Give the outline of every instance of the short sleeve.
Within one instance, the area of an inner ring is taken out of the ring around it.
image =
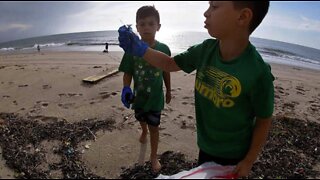
[[[213,39],[208,39],[203,42],[199,44],[192,46],[189,48],[184,52],[177,55],[173,58],[176,63],[179,67],[182,70],[187,73],[190,73],[195,70],[199,68],[206,59],[208,54],[214,52],[215,49],[217,44],[217,40]]]
[[[181,70],[182,70],[187,73],[191,73],[193,71],[197,68],[197,60],[201,57],[198,57],[199,51],[201,51],[201,45],[196,45],[189,48],[184,52],[177,55],[173,57],[174,60]]]
[[[133,74],[134,71],[133,66],[134,68],[133,63],[134,63],[133,56],[126,53],[123,56],[123,57],[119,66],[118,70],[126,73]]]

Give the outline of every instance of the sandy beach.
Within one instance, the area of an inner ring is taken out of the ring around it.
[[[118,68],[123,52],[117,52],[103,53],[99,52],[51,52],[46,50],[40,52],[6,53],[0,54],[0,113],[13,113],[23,117],[36,117],[44,122],[54,122],[56,118],[63,119],[70,123],[79,122],[86,119],[113,119],[116,127],[111,131],[99,131],[96,135],[96,141],[84,141],[78,148],[83,152],[81,160],[92,173],[107,178],[118,178],[122,167],[132,166],[138,159],[140,148],[138,140],[140,133],[139,125],[133,115],[133,111],[125,108],[121,103],[122,77],[123,73],[119,72],[94,84],[85,83],[81,80],[92,75],[108,73]],[[183,153],[190,159],[197,159],[198,151],[196,141],[194,99],[193,95],[195,72],[188,74],[181,72],[171,73],[172,100],[170,104],[166,104],[162,116],[160,128],[160,138],[158,154],[169,150]],[[275,115],[295,118],[304,121],[310,121],[320,123],[320,71],[289,66],[285,65],[271,64],[272,72],[275,77]],[[0,178],[15,178],[15,172],[6,166],[6,160],[0,158]],[[147,144],[146,162],[148,159],[151,145]],[[62,178],[57,173],[56,178]]]

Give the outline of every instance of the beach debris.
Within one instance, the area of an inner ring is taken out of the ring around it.
[[[102,66],[95,66],[92,68],[102,68]]]
[[[115,69],[109,72],[102,72],[96,75],[90,76],[86,78],[85,77],[82,81],[86,83],[96,83],[101,80],[105,78],[110,77],[118,73],[119,72],[118,69]]]
[[[302,120],[283,116],[278,116],[274,118],[272,127],[266,144],[261,155],[252,167],[252,171],[247,178],[252,179],[298,179],[317,179],[320,175],[319,170],[313,168],[320,162],[320,154],[318,149],[320,146],[320,124],[315,122]],[[173,175],[184,170],[189,170],[197,166],[196,160],[187,160],[184,154],[179,152],[167,151],[160,156],[160,162],[162,165],[162,169],[156,174],[152,172],[150,160],[142,165],[137,163],[127,168],[123,168],[119,178],[124,179],[149,179],[158,177],[159,174],[168,175]]]
[[[41,117],[21,117],[12,113],[0,113],[0,120],[4,122],[0,128],[0,145],[2,149],[2,156],[5,160],[7,166],[15,171],[15,177],[25,179],[25,178],[32,179],[64,178],[69,179],[73,178],[82,179],[97,179],[106,178],[93,174],[80,159],[84,151],[78,150],[79,142],[93,140],[96,138],[95,133],[101,130],[105,131],[106,130],[111,131],[116,128],[114,127],[115,121],[112,119],[99,120],[93,119],[89,119],[74,123],[69,123],[63,119],[58,119],[55,121],[47,121],[45,124],[41,119]],[[46,157],[47,152],[62,158],[59,161],[50,163]],[[55,141],[62,142],[56,147],[45,147],[41,143],[45,141]],[[55,174],[60,174],[62,177],[54,177]],[[90,147],[87,143],[86,149]]]

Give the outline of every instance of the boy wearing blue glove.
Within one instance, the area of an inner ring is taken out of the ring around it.
[[[264,62],[260,55],[248,39],[250,35],[262,21],[267,13],[269,6],[269,1],[209,1],[209,7],[205,13],[205,27],[210,35],[217,39],[209,39],[200,44],[191,47],[186,51],[172,58],[160,52],[150,48],[126,27],[120,27],[119,32],[120,46],[128,53],[140,56],[154,66],[168,72],[182,70],[188,73],[197,70],[195,85],[195,101],[197,132],[197,143],[200,149],[199,153],[198,164],[211,161],[224,165],[236,165],[234,172],[235,177],[243,177],[248,175],[263,146],[266,141],[271,124],[274,105],[274,94],[273,77],[270,66]]]
[[[159,129],[158,127],[160,123],[161,111],[164,107],[163,81],[165,82],[166,90],[166,103],[171,102],[171,95],[170,74],[152,66],[139,56],[129,54],[125,52],[118,70],[124,72],[123,80],[122,101],[126,108],[130,108],[130,104],[132,103],[132,107],[135,111],[135,117],[140,123],[142,131],[139,141],[142,143],[146,143],[148,130],[149,128],[150,134],[151,151],[150,158],[153,171],[157,172],[161,169],[161,165],[157,158],[157,153],[159,137]],[[160,29],[160,19],[158,11],[152,6],[144,6],[139,8],[136,15],[136,28],[145,44],[149,47],[164,53],[169,56],[172,56],[168,46],[156,40],[155,39],[156,32]],[[134,90],[132,93],[130,86],[133,77],[134,83]],[[132,32],[131,26],[127,27]]]

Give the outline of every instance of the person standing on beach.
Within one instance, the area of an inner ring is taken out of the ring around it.
[[[107,41],[105,44],[105,50],[102,52],[107,53],[108,53],[108,45],[109,45]]]
[[[125,52],[118,70],[124,72],[123,80],[122,101],[126,108],[130,108],[130,104],[133,103],[132,108],[135,112],[135,117],[140,123],[142,131],[139,141],[144,144],[147,140],[148,129],[149,129],[150,135],[151,150],[150,159],[152,166],[152,170],[158,173],[162,166],[157,158],[157,153],[159,137],[159,130],[161,111],[164,107],[163,81],[165,82],[166,90],[166,103],[170,103],[171,96],[170,74],[152,66],[140,57],[131,55]],[[136,27],[143,41],[151,48],[164,53],[169,56],[172,55],[168,46],[156,40],[155,38],[156,32],[161,28],[159,13],[154,6],[144,6],[139,8],[136,14]],[[134,93],[130,88],[132,77],[134,81]]]
[[[152,65],[165,71],[170,72],[182,70],[187,73],[197,71],[195,83],[195,103],[197,134],[197,143],[199,148],[198,165],[210,161],[223,165],[235,165],[234,177],[244,177],[248,175],[266,141],[271,125],[274,106],[274,79],[269,65],[265,63],[256,49],[249,41],[249,37],[262,21],[267,13],[269,6],[269,1],[209,1],[209,7],[205,12],[205,26],[210,36],[216,38],[206,40],[200,44],[194,45],[184,52],[177,55],[172,58],[156,50],[149,48],[148,44],[140,40],[131,30],[124,26],[118,28],[120,45],[128,55],[129,53],[142,58]]]
[[[38,43],[37,48],[38,52],[40,52],[40,47]]]

